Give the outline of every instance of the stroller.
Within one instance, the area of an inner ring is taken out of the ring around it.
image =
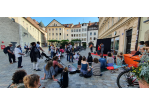
[[[44,55],[46,58],[45,62],[47,62],[53,59],[50,58],[50,56],[48,56],[43,52],[42,51],[41,56],[42,60]]]

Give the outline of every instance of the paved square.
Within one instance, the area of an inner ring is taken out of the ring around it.
[[[69,74],[69,88],[118,88],[116,83],[116,79],[118,75],[121,71],[122,70],[120,70],[113,74],[112,74],[108,71],[103,72],[102,71],[103,75],[102,77],[96,76],[92,76],[91,78],[87,78],[81,77],[80,78],[79,73],[73,74]],[[8,56],[7,56],[2,53],[0,55],[1,62],[0,65],[0,88],[6,88],[8,85],[12,83],[12,77],[13,73],[17,70],[20,70],[17,67],[17,63],[15,63],[11,65],[8,60]],[[33,68],[31,61],[29,56],[27,57],[23,57],[22,60],[23,60],[22,63],[23,68],[22,69],[26,70],[27,74],[34,74],[34,73],[39,75],[40,77],[40,79],[44,76],[44,72],[43,68],[46,63],[44,62],[45,58],[41,59],[40,60],[39,68],[43,71],[34,71]],[[40,87],[53,88],[60,88],[58,83],[52,80],[48,79],[49,80],[40,80],[40,82],[42,86]],[[64,57],[60,60],[67,66],[70,65],[75,68],[72,64],[72,63],[67,62],[66,57]],[[88,56],[89,48],[79,53],[83,56]],[[42,48],[44,49],[46,54],[49,55],[47,51],[48,51],[48,48]],[[60,79],[60,73],[56,78],[56,79]],[[99,58],[99,55],[98,57],[93,55],[93,59],[95,57]],[[76,59],[75,61],[74,59],[74,63],[77,63]]]

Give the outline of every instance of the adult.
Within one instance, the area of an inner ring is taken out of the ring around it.
[[[137,55],[141,54],[141,48],[145,47],[144,46],[144,41],[140,41],[139,44],[141,45],[138,46],[137,51],[134,56]]]
[[[37,71],[42,71],[38,68],[40,56],[39,54],[39,51],[36,46],[36,43],[34,42],[30,43],[32,44],[32,48],[30,54],[31,61],[33,64],[33,69]]]
[[[104,56],[102,55],[101,54],[99,61],[101,64],[101,69],[105,69],[106,67],[106,59],[102,57]]]
[[[93,58],[91,55],[90,51],[88,54],[87,62],[89,63],[89,66],[92,66]]]
[[[18,68],[22,68],[24,66],[21,66],[22,60],[22,55],[25,55],[21,52],[20,48],[20,44],[17,44],[15,50],[15,55],[18,59]]]
[[[55,49],[53,43],[51,46],[51,58],[55,57],[54,56],[54,51]]]
[[[8,55],[10,64],[11,64],[16,63],[15,58],[15,56],[12,49],[12,44],[11,42],[7,48]],[[12,60],[13,58],[13,63],[12,62],[11,58]]]
[[[81,68],[82,56],[80,54],[78,62],[78,68],[77,66],[78,69],[76,70],[80,70]]]
[[[63,66],[59,63],[58,62],[58,57],[56,56],[54,56],[53,61],[53,66],[55,70],[55,72],[56,74],[61,73],[63,70]]]
[[[89,70],[89,65],[87,61],[86,63],[86,58],[87,57],[83,56],[81,64],[81,72],[80,76],[91,77],[92,75],[91,67]]]
[[[98,46],[97,54],[100,55],[101,49],[101,44],[99,45]]]
[[[39,51],[39,56],[40,54],[40,49],[43,53],[44,51],[40,46],[40,42],[38,41],[36,45],[36,46]],[[40,57],[41,57],[41,56],[40,55]]]
[[[101,71],[101,67],[100,69],[101,65],[101,64],[97,58],[94,58],[94,63],[93,61],[92,66],[93,70],[92,68],[93,75],[98,76],[102,76]]]
[[[71,57],[72,61],[73,64],[73,51],[74,51],[72,46],[70,42],[69,45],[69,50],[68,48],[69,54],[69,62],[71,62],[70,59]]]
[[[145,46],[148,47],[149,47],[149,41],[145,41]]]
[[[32,75],[28,75],[23,78],[23,83],[24,81],[25,88],[37,88],[41,86],[40,81],[40,76],[39,76],[36,74],[30,74]]]
[[[67,57],[67,61],[69,61],[69,53],[71,52],[68,51],[70,48],[69,44],[67,44],[67,50],[66,48]]]
[[[50,42],[48,48],[49,51],[48,51],[50,54],[51,47]]]
[[[51,59],[50,62],[49,60],[47,64],[45,64],[44,69],[44,77],[40,79],[43,79],[41,80],[50,79],[54,79],[52,80],[57,81],[59,80],[55,79],[55,75],[56,75],[53,65],[53,61]]]
[[[114,58],[113,58],[111,53],[109,51],[107,59],[107,66],[113,66],[114,64]]]
[[[25,77],[27,73],[26,74],[25,70],[18,70],[13,74],[12,78],[12,82],[11,86],[10,84],[8,88],[24,88],[25,87],[23,81],[24,76]]]
[[[90,51],[93,52],[93,45],[92,44],[88,47],[90,47]]]
[[[65,51],[67,54],[67,44],[65,44]]]
[[[74,52],[76,52],[76,44],[74,44]]]
[[[101,54],[103,55],[104,48],[104,44],[102,42],[101,44]]]

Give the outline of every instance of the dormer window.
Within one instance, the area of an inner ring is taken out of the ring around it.
[[[97,22],[94,24],[97,25]]]
[[[10,19],[14,22],[15,22],[15,19],[14,18]]]
[[[54,25],[55,27],[55,22]]]
[[[67,26],[68,27],[69,27],[68,23]]]

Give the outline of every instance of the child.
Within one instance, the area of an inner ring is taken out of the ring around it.
[[[93,58],[91,55],[90,51],[88,54],[87,62],[89,63],[89,66],[92,66]]]
[[[116,58],[116,65],[118,66],[122,66],[122,63],[121,54],[118,54]]]
[[[113,58],[111,53],[109,51],[107,59],[107,66],[111,67],[112,65],[113,67],[114,62],[114,58]]]

